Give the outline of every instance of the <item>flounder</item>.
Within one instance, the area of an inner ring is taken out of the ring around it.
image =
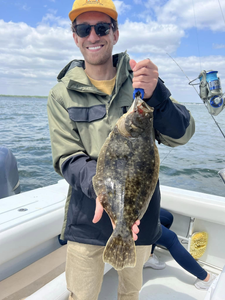
[[[134,267],[136,264],[136,255],[135,244],[132,235],[132,225],[138,220],[142,218],[147,209],[155,189],[158,180],[159,170],[159,157],[158,150],[155,144],[153,124],[153,108],[149,107],[140,97],[136,97],[130,109],[119,119],[103,145],[98,158],[96,174],[93,178],[93,184],[95,192],[99,196],[101,204],[109,216],[115,227],[105,247],[103,255],[103,261],[112,265],[116,270],[120,270],[126,267]]]

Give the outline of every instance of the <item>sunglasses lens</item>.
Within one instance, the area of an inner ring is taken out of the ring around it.
[[[107,35],[109,32],[110,28],[110,24],[106,23],[99,23],[95,25],[95,30],[97,35],[102,36]]]
[[[77,35],[83,38],[83,37],[87,37],[89,35],[91,30],[91,26],[88,24],[78,24],[80,25],[76,25],[76,27],[75,27]]]
[[[83,38],[88,36],[89,35],[91,31],[91,27],[94,27],[95,29],[96,34],[99,36],[104,36],[108,34],[109,33],[111,24],[109,23],[99,23],[95,25],[84,24],[80,24],[75,26],[75,30],[78,36]]]

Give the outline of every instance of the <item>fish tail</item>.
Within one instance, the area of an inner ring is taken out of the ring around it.
[[[136,264],[136,252],[135,245],[134,241],[130,232],[127,233],[125,237],[121,235],[118,231],[114,230],[107,243],[104,250],[103,255],[103,261],[108,263],[113,266],[115,270],[121,270],[126,267],[134,267]]]

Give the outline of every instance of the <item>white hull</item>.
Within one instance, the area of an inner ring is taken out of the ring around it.
[[[58,184],[1,199],[0,216],[0,290],[4,292],[4,298],[11,294],[7,289],[7,283],[18,274],[22,274],[20,270],[26,267],[57,249],[61,247],[58,242],[57,237],[60,232],[63,220],[64,208],[68,186],[64,180],[60,180]],[[209,235],[207,250],[201,258],[202,263],[206,264],[206,268],[212,269],[215,272],[222,270],[225,264],[225,197],[221,197],[163,186],[161,186],[162,202],[162,206],[172,212],[174,216],[174,222],[172,228],[183,240],[187,239],[190,222],[190,218],[196,218],[193,223],[192,232],[201,231],[207,231]],[[151,269],[144,270],[144,285],[139,299],[185,299],[189,300],[194,299],[204,299],[207,292],[199,291],[193,286],[195,278],[182,269],[171,257],[167,251],[159,250],[158,254],[167,262],[167,268],[161,271],[154,271]],[[66,289],[64,273],[53,281],[26,299],[32,300],[39,299],[47,299],[45,300],[57,299],[62,300],[67,298],[68,293]],[[99,300],[108,299],[106,300],[116,299],[116,273],[112,268],[104,277],[104,281]],[[112,290],[105,299],[104,291],[109,283]],[[53,299],[47,294],[50,289]],[[29,210],[20,212],[21,207]],[[21,273],[14,274],[19,271]]]

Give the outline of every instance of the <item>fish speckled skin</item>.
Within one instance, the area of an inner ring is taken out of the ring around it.
[[[159,157],[158,150],[155,144],[153,125],[153,108],[149,107],[145,102],[138,98],[134,103],[127,113],[122,116],[118,121],[103,145],[98,158],[96,175],[93,178],[93,183],[96,194],[99,196],[101,204],[115,225],[115,228],[105,247],[103,255],[103,260],[113,266],[116,270],[120,270],[126,267],[134,267],[136,263],[136,257],[135,244],[132,235],[132,226],[137,220],[142,218],[149,204],[158,180],[159,168]]]

